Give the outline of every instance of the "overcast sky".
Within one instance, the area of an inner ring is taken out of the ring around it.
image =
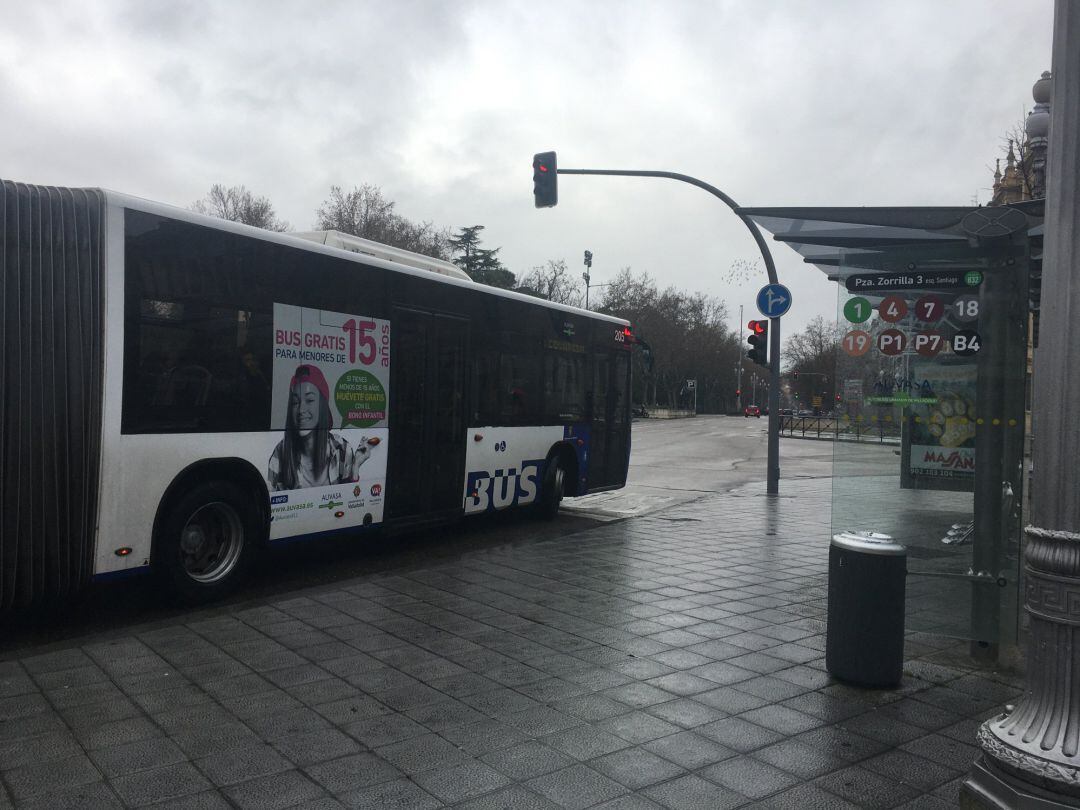
[[[724,190],[742,205],[964,205],[987,201],[1002,137],[1032,107],[1031,85],[1050,64],[1052,0],[985,0],[661,2],[495,2],[393,0],[336,2],[93,0],[8,2],[0,15],[0,177],[31,183],[104,187],[183,207],[204,195],[211,184],[242,185],[268,198],[295,229],[309,229],[330,185],[378,184],[405,217],[455,228],[482,223],[487,247],[501,246],[504,264],[519,275],[549,259],[565,259],[578,274],[585,248],[594,252],[593,282],[602,283],[623,267],[649,272],[661,285],[711,293],[728,301],[734,327],[740,303],[750,311],[764,274],[732,280],[732,266],[759,256],[746,229],[720,202],[698,189],[668,180],[561,176],[558,207],[536,211],[531,195],[531,156],[554,149],[563,168],[662,169],[696,176]],[[815,314],[835,315],[836,289],[786,247],[773,243],[781,280],[795,293],[784,333],[800,329]]]

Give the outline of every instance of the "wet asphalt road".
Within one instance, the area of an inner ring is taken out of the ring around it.
[[[470,519],[454,525],[383,539],[368,537],[354,541],[344,538],[280,547],[265,556],[242,589],[226,601],[198,609],[176,603],[148,576],[93,586],[75,602],[49,605],[0,617],[0,660],[15,657],[31,647],[120,633],[132,625],[169,621],[179,616],[211,616],[300,588],[329,585],[366,573],[412,569],[435,559],[448,560],[479,549],[530,543],[556,536],[565,536],[596,526],[596,522],[649,513],[766,478],[767,419],[706,416],[694,419],[634,421],[628,486],[624,490],[565,501],[567,508],[552,522],[537,521],[527,510]],[[785,439],[781,443],[781,493],[784,478],[817,477],[830,474],[832,443]]]

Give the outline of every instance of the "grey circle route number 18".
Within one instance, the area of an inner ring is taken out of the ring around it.
[[[980,307],[978,296],[967,294],[958,297],[952,304],[953,313],[957,320],[966,323],[974,322],[978,319]]]

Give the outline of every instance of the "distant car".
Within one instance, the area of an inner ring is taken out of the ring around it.
[[[809,410],[799,410],[795,416],[802,418],[813,417],[814,415],[813,411]]]
[[[757,405],[747,405],[744,410],[744,416],[748,418],[748,417],[752,416],[760,418],[761,414],[761,408]]]
[[[794,416],[794,410],[790,408],[781,408],[779,412],[781,416]]]

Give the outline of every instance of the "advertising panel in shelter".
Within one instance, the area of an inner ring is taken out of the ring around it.
[[[976,367],[973,362],[952,366],[934,363],[914,364],[914,376],[921,381],[926,402],[911,405],[906,427],[907,431],[904,450],[908,457],[906,478],[966,479],[967,486],[971,486],[974,476],[976,453],[975,449],[977,416],[976,403]]]

